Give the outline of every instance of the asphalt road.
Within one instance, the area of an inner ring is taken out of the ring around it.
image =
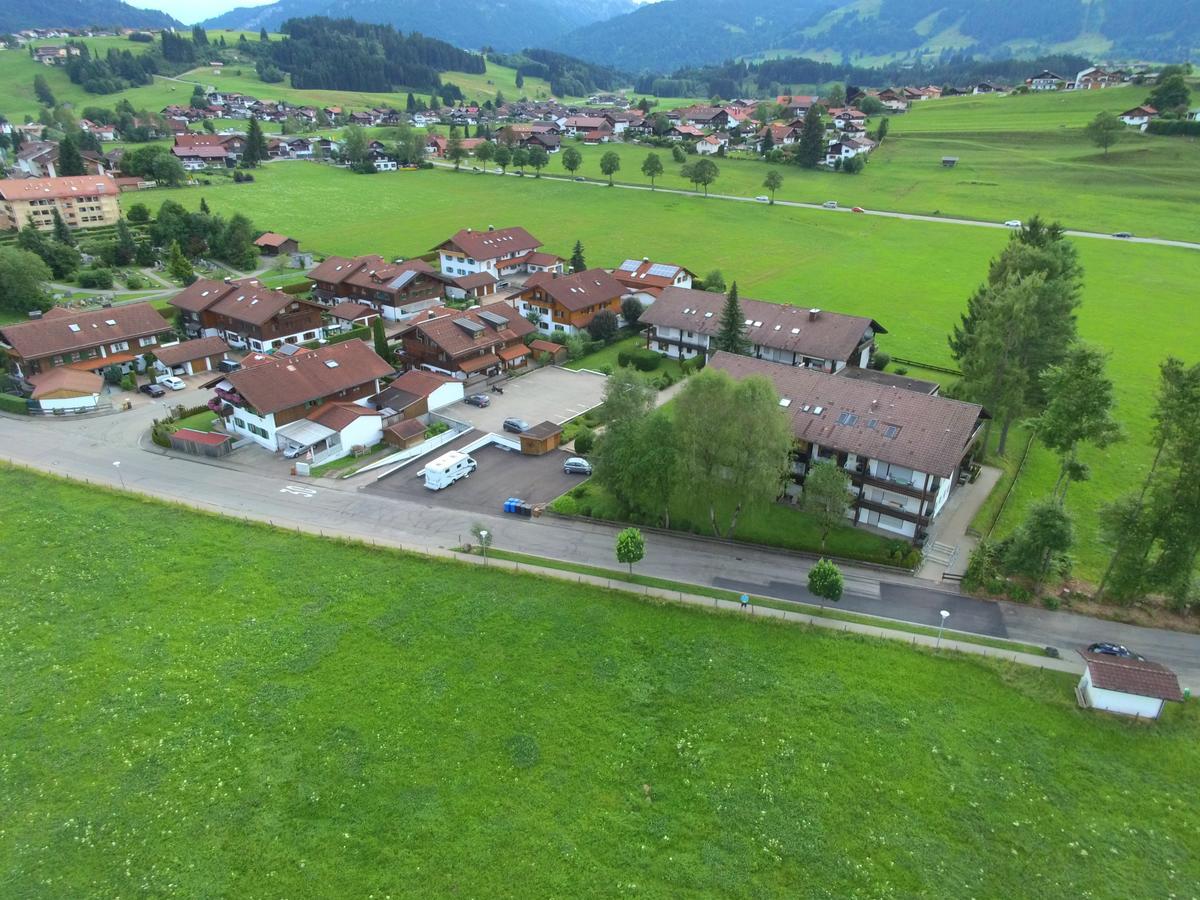
[[[861,215],[898,219],[994,229],[1009,230],[1003,223],[947,216],[933,216],[878,209],[865,209]],[[643,191],[713,200],[719,200],[767,205],[764,201],[759,201],[752,197],[714,193],[705,194],[686,190],[621,183],[614,183],[611,187],[627,190]],[[1151,237],[1118,238],[1111,234],[1077,230],[1067,230],[1066,234],[1073,237],[1107,240],[1121,243],[1150,244],[1196,250],[1200,250],[1200,242],[1193,242]],[[775,206],[820,210],[830,214],[854,214],[851,208],[826,209],[822,204],[782,200],[775,200]],[[609,187],[607,180],[585,179],[578,182],[580,186]],[[573,177],[553,175],[541,175],[542,179],[560,181],[577,181]],[[531,178],[535,176],[510,171],[504,174],[509,176]],[[454,168],[451,164],[435,161],[435,165],[445,168]],[[498,169],[476,174],[500,174]]]
[[[473,522],[488,525],[497,547],[551,558],[616,569],[613,549],[616,529],[605,525],[552,518],[526,519],[500,513],[449,508],[432,497],[410,499],[368,489],[370,476],[349,481],[294,479],[287,474],[287,465],[261,451],[239,451],[231,460],[204,461],[165,454],[144,437],[152,418],[163,413],[160,403],[143,402],[130,412],[79,420],[35,419],[0,416],[0,451],[6,459],[31,468],[135,491],[204,509],[321,534],[350,537],[420,551],[430,548],[450,549],[468,540]],[[1087,617],[965,597],[917,579],[846,566],[846,607],[910,622],[937,626],[939,609],[950,610],[949,628],[1061,648],[1065,652],[1094,640],[1117,640],[1176,669],[1187,684],[1200,686],[1200,636],[1118,624]],[[714,586],[793,600],[808,600],[804,587],[810,559],[766,549],[653,533],[647,535],[647,557],[638,567],[642,574],[693,584]],[[171,402],[198,402],[202,392],[191,390],[171,396]]]

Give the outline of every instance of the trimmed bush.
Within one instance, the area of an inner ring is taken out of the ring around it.
[[[28,411],[27,401],[20,397],[10,394],[0,393],[0,410],[14,414],[27,415]]]
[[[108,268],[82,269],[77,274],[77,281],[80,287],[87,289],[110,289],[114,286],[113,272]]]
[[[874,354],[869,361],[868,368],[874,370],[883,371],[891,361],[890,355],[884,352],[880,351]]]
[[[574,445],[575,451],[584,456],[590,453],[594,446],[595,440],[595,433],[589,428],[583,425],[576,434],[574,441]]]
[[[618,364],[622,367],[632,366],[639,371],[648,372],[658,368],[661,364],[663,358],[661,354],[646,348],[622,349],[618,354]]]

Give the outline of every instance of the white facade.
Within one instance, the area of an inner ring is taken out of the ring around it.
[[[99,393],[83,394],[75,396],[49,399],[41,399],[37,401],[42,410],[82,411],[93,410],[97,407],[99,400]]]
[[[1080,693],[1086,701],[1089,707],[1123,715],[1155,719],[1159,716],[1165,701],[1157,698],[1098,688],[1091,681],[1090,672],[1086,670],[1079,684]]]
[[[233,415],[225,420],[226,427],[231,431],[243,437],[249,438],[270,451],[275,452],[278,448],[274,415],[270,414],[263,416],[254,415],[242,408],[235,406]],[[225,383],[228,390],[232,387]]]
[[[690,359],[703,353],[707,355],[711,348],[709,337],[700,333],[674,328],[655,326],[650,338],[649,348],[675,359]],[[793,366],[800,366],[826,372],[835,373],[845,368],[848,361],[808,357],[794,352],[752,344],[748,356]],[[870,343],[859,351],[856,365],[865,369],[870,359]],[[691,346],[680,347],[680,342]]]
[[[462,383],[457,381],[443,384],[427,396],[427,404],[430,411],[436,410],[460,401],[464,398],[464,389]]]
[[[236,331],[219,329],[210,327],[202,329],[199,336],[204,337],[217,336],[225,340],[230,347],[237,349],[249,349],[256,352],[266,352],[276,349],[286,343],[301,344],[324,339],[326,335],[326,330],[323,326],[316,329],[295,333],[265,341],[254,338],[248,337]]]

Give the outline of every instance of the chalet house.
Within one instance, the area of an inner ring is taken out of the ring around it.
[[[845,315],[818,309],[802,309],[784,304],[741,298],[740,302],[745,321],[745,336],[750,345],[749,355],[760,359],[833,373],[848,366],[867,367],[874,348],[874,338],[887,330],[870,318]],[[723,294],[671,286],[664,289],[639,320],[646,330],[648,348],[675,358],[690,358],[700,355],[711,356],[714,351],[712,342],[719,331],[721,312],[727,299]]]
[[[469,228],[460,231],[434,248],[439,253],[439,265],[442,273],[453,276],[463,276],[486,272],[498,279],[504,276],[542,270],[562,271],[561,260],[551,255],[537,252],[542,243],[520,227],[496,229],[490,225],[486,231],[476,231]]]
[[[867,121],[867,115],[858,110],[854,109],[843,108],[829,111],[829,115],[834,127],[840,130],[844,130],[852,126],[861,126]]]
[[[854,491],[847,516],[854,524],[870,526],[915,540],[923,537],[965,474],[985,421],[990,417],[980,405],[718,351],[708,365],[739,380],[754,376],[767,377],[780,397],[779,403],[791,421],[796,446],[793,456],[793,481],[801,486],[810,467],[819,462],[832,462],[847,471]],[[793,486],[786,492],[794,497],[798,492]]]
[[[30,141],[22,144],[17,153],[17,168],[27,176],[33,178],[53,178],[58,176],[58,169],[60,149],[58,142],[50,141]],[[103,155],[91,150],[79,151],[86,175],[106,175],[110,163]]]
[[[692,288],[694,273],[681,266],[651,262],[647,256],[641,260],[627,259],[610,274],[624,287],[626,294],[634,296],[645,306],[650,306],[667,287],[686,289]]]
[[[876,146],[875,142],[865,138],[854,138],[845,136],[840,140],[831,142],[827,149],[825,164],[833,167],[839,159],[843,161],[855,156],[869,154]]]
[[[716,130],[726,130],[730,124],[730,117],[728,112],[721,107],[703,106],[693,106],[672,111],[676,116],[675,121],[690,123],[701,128]]]
[[[446,298],[452,300],[471,300],[480,301],[488,296],[495,294],[497,290],[498,280],[488,272],[483,272],[462,276],[452,276],[441,272],[433,271],[430,276],[443,284],[444,293]],[[534,254],[538,256],[551,256],[548,254]]]
[[[1120,84],[1123,80],[1119,73],[1107,71],[1101,68],[1093,66],[1080,71],[1074,79],[1073,90],[1084,90],[1101,89]]]
[[[690,141],[697,141],[705,136],[704,132],[700,129],[690,124],[680,124],[672,126],[667,132],[666,136],[669,140],[680,142],[687,140]]]
[[[211,384],[216,394],[208,406],[219,411],[229,404],[233,412],[224,419],[226,429],[272,451],[283,450],[317,464],[344,456],[356,445],[368,446],[381,440],[382,422],[379,413],[366,405],[367,399],[379,392],[380,380],[394,370],[365,343],[353,340],[287,355],[261,358]]]
[[[174,341],[173,328],[150,303],[136,303],[81,313],[56,307],[40,318],[0,327],[0,345],[6,350],[10,366],[15,374],[24,377],[63,367],[92,372],[100,372],[114,364],[125,372],[142,367],[137,363],[142,354],[154,352],[160,343]]]
[[[444,295],[443,283],[429,264],[418,258],[391,264],[379,256],[369,255],[355,258],[329,257],[309,274],[315,299],[322,303],[333,304],[349,300],[369,307],[390,321],[406,318],[438,304]]]
[[[428,413],[462,400],[464,396],[463,383],[450,377],[419,369],[410,369],[392,381],[379,393],[368,400],[370,405],[384,413],[386,425],[396,420],[426,417]]]
[[[82,131],[95,136],[98,140],[105,141],[112,141],[116,139],[116,128],[112,125],[106,125],[95,123],[85,118],[79,120],[79,125]]]
[[[561,148],[561,143],[562,139],[560,135],[546,132],[535,132],[521,140],[521,146],[527,149],[535,148],[540,148],[549,154],[558,152]]]
[[[776,105],[782,108],[782,117],[787,118],[803,117],[818,99],[814,96],[800,95],[785,95],[776,98]]]
[[[234,167],[240,159],[246,142],[242,135],[219,135],[185,133],[175,135],[172,152],[180,161],[186,170],[195,171],[211,166]]]
[[[1119,115],[1119,119],[1127,125],[1136,127],[1140,130],[1144,131],[1151,120],[1158,117],[1158,112],[1155,108],[1144,105],[1126,111]]]
[[[432,134],[427,137],[425,148],[425,152],[440,158],[444,156],[448,146],[448,139],[445,135],[437,134]]]
[[[1044,70],[1026,80],[1026,84],[1031,91],[1039,92],[1060,90],[1065,86],[1066,82],[1064,78],[1048,70]]]
[[[219,282],[201,278],[172,298],[169,303],[180,311],[179,319],[189,337],[219,336],[225,339],[231,347],[268,353],[286,343],[297,344],[323,339],[324,333],[322,310],[318,305],[285,293],[267,288],[255,279]]]
[[[981,82],[972,86],[972,94],[978,95],[980,94],[1005,93],[1006,89],[1002,86],[989,82]]]
[[[717,137],[716,135],[710,134],[697,141],[694,149],[698,155],[717,155],[726,147],[727,141]]]
[[[541,273],[530,276],[524,287],[515,297],[517,311],[523,316],[538,314],[541,331],[572,334],[586,328],[598,311],[608,310],[619,316],[622,298],[627,293],[623,284],[603,269],[592,269],[567,275],[552,273]]]
[[[760,129],[755,137],[757,151],[761,152],[768,132],[771,136],[772,146],[776,147],[793,144],[799,140],[800,129],[793,125],[771,124]]]
[[[221,362],[225,359],[229,348],[222,338],[214,336],[194,339],[173,344],[160,346],[155,352],[157,368],[166,374],[189,375],[218,370]]]
[[[612,124],[602,117],[586,116],[570,116],[563,121],[561,126],[565,134],[571,136],[581,136],[586,138],[590,135],[600,132],[613,132]]]
[[[490,376],[512,368],[518,368],[528,363],[529,353],[523,339],[535,331],[535,327],[506,303],[492,303],[485,308],[462,311],[449,311],[442,315],[432,311],[418,317],[399,333],[405,358],[412,367],[438,372],[460,380],[465,380],[475,376]]]
[[[331,322],[329,330],[340,332],[362,327],[368,327],[374,319],[379,318],[379,313],[372,307],[353,301],[348,300],[337,304],[328,311]]]

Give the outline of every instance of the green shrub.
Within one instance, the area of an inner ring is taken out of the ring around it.
[[[589,428],[583,425],[576,434],[574,441],[575,451],[582,455],[586,456],[591,451],[594,446],[595,440],[595,433]]]
[[[898,375],[903,376],[908,374],[908,368],[903,366],[899,366],[893,371]]]
[[[879,371],[883,371],[891,361],[890,355],[884,352],[881,351],[874,353],[869,362],[868,368]]]
[[[1004,591],[1005,595],[1011,600],[1024,603],[1032,599],[1032,593],[1026,588],[1011,581],[1006,583]]]
[[[130,391],[136,390],[134,375],[126,373],[121,380],[120,385],[123,390]]]
[[[106,268],[82,269],[77,274],[77,281],[80,287],[87,289],[111,289],[114,284],[113,274],[111,270]]]
[[[596,370],[605,375],[612,375],[613,369],[611,365],[606,364],[598,367]]]
[[[126,287],[131,290],[140,290],[147,287],[148,283],[146,279],[137,273],[130,273],[125,278]]]
[[[28,405],[26,400],[20,397],[13,395],[4,393],[0,393],[0,410],[11,413],[24,415],[28,413]]]
[[[1042,602],[1045,607],[1050,610],[1056,610],[1060,608],[1060,602],[1058,598],[1054,596],[1048,595],[1042,597]]]

